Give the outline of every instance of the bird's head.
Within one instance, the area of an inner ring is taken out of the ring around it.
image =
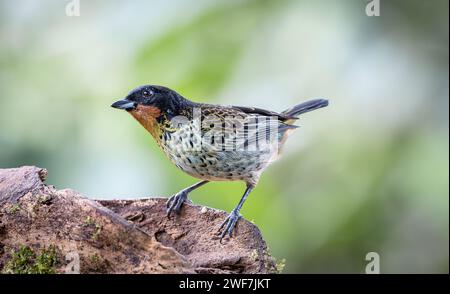
[[[125,110],[130,112],[142,110],[143,111],[158,112],[162,113],[169,112],[167,113],[176,112],[180,108],[185,100],[183,97],[176,92],[166,87],[153,85],[144,85],[146,86],[141,86],[131,91],[124,99],[117,101],[111,105],[112,107]]]
[[[163,115],[168,118],[178,115],[181,109],[189,104],[189,102],[176,92],[166,87],[153,85],[144,85],[133,90],[123,99],[117,101],[111,105],[112,107],[125,110],[131,114],[136,119],[148,130],[152,133],[155,126],[155,120]]]

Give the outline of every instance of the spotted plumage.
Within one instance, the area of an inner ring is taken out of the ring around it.
[[[173,212],[179,212],[182,204],[190,192],[210,181],[243,181],[247,184],[247,188],[238,206],[233,210],[220,228],[221,240],[226,234],[230,236],[240,216],[239,212],[246,198],[250,192],[257,184],[261,174],[269,164],[278,158],[281,148],[289,135],[296,127],[293,123],[300,114],[329,105],[327,100],[318,99],[305,102],[280,113],[253,107],[231,106],[214,105],[194,102],[186,99],[174,91],[165,87],[149,85],[140,87],[130,92],[126,98],[113,104],[113,107],[127,110],[155,139],[158,145],[170,160],[180,169],[192,176],[201,179],[202,181],[181,191],[170,198],[168,202],[168,216]]]

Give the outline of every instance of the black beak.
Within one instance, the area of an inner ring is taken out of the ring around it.
[[[125,99],[117,101],[111,105],[111,107],[119,109],[123,109],[128,111],[131,110],[135,109],[137,105],[136,102],[131,101],[125,98]]]

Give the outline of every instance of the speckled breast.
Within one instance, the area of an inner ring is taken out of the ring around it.
[[[170,132],[166,131],[162,136],[161,143],[161,147],[170,160],[179,168],[194,177],[206,180],[210,180],[219,181],[224,180],[228,181],[233,180],[238,180],[251,181],[259,177],[259,174],[267,167],[274,155],[274,151],[270,150],[248,151],[250,150],[222,150],[222,148],[212,147],[210,142],[206,142],[199,128],[192,124],[188,124]]]

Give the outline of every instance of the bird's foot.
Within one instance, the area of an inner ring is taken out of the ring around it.
[[[166,203],[167,211],[167,216],[170,218],[171,213],[173,212],[177,214],[180,212],[182,204],[187,200],[188,194],[186,191],[183,190],[170,197]]]
[[[233,210],[221,225],[218,231],[218,233],[220,236],[220,242],[227,235],[232,238],[232,234],[237,222],[241,216],[240,215],[238,210]]]

